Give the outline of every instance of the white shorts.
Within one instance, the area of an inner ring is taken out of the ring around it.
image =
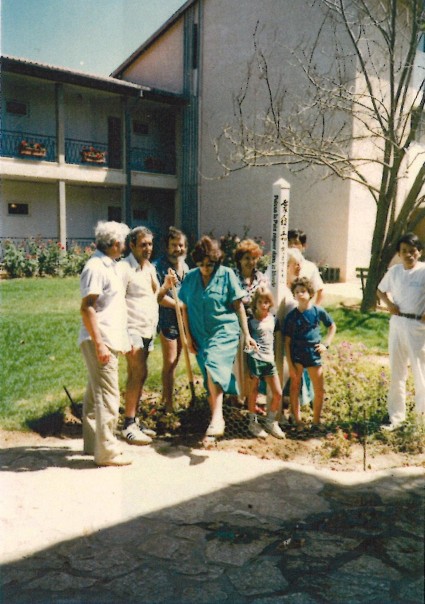
[[[144,337],[134,333],[129,333],[129,337],[131,345],[135,349],[146,349],[147,347],[148,352],[153,351],[154,347],[154,337],[148,338]]]

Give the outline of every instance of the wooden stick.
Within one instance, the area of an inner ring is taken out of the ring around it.
[[[189,354],[186,336],[184,326],[182,314],[180,304],[175,286],[173,284],[172,289],[173,296],[176,306],[176,310],[175,308],[177,318],[180,335],[181,342],[185,360],[186,371],[189,383],[191,393],[192,401],[195,399],[195,394],[194,381],[192,369]]]

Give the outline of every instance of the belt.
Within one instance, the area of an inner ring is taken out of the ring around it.
[[[410,313],[401,313],[401,312],[397,315],[403,317],[410,319],[417,320],[422,320],[422,315],[418,315]]]

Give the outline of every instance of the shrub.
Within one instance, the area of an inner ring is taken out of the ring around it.
[[[236,268],[236,264],[234,260],[234,253],[237,246],[241,241],[249,237],[249,228],[245,227],[241,238],[235,233],[228,232],[226,235],[222,235],[219,239],[221,249],[224,253],[223,265],[233,268]],[[265,271],[270,262],[270,258],[268,255],[264,255],[258,260],[257,267],[261,271]],[[260,237],[256,236],[251,238],[260,246],[264,253],[265,241]],[[209,234],[213,237],[213,233]]]
[[[95,250],[95,245],[94,243],[83,248],[77,244],[72,244],[68,249],[63,259],[63,274],[67,276],[73,276],[78,275],[83,271],[84,266]]]
[[[38,238],[26,240],[17,245],[7,240],[4,245],[5,250],[3,260],[3,265],[10,278],[22,277],[45,276],[72,276],[80,274],[85,264],[95,249],[95,244],[82,248],[76,244],[71,245],[65,253],[64,247],[60,243],[50,240],[45,242]]]
[[[22,246],[19,247],[7,240],[4,245],[5,249],[3,260],[3,266],[11,278],[24,277],[32,277],[38,272],[38,261],[37,257],[29,252]]]
[[[60,243],[50,240],[46,243],[44,243],[39,240],[30,241],[30,246],[34,249],[38,259],[38,272],[39,276],[47,275],[54,276],[60,276],[62,271],[62,265],[64,254],[64,248]]]

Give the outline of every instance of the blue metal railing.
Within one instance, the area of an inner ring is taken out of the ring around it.
[[[107,144],[84,140],[65,138],[65,162],[71,164],[91,165],[103,167],[108,167],[108,161]]]
[[[21,131],[0,130],[0,156],[34,160],[43,160],[53,162],[57,162],[56,137]],[[131,169],[135,171],[164,174],[176,174],[176,158],[174,150],[170,151],[156,146],[146,146],[144,147],[132,147],[131,152]],[[79,139],[65,138],[65,163],[72,164],[102,167],[108,167],[108,144]],[[30,151],[35,145],[39,145],[40,150]]]
[[[131,150],[131,170],[138,171],[166,174],[176,174],[176,168],[175,153],[161,149],[151,146],[153,147],[133,147]]]
[[[56,137],[29,132],[0,130],[0,155],[4,157],[11,157],[29,160],[40,160],[56,162]]]

